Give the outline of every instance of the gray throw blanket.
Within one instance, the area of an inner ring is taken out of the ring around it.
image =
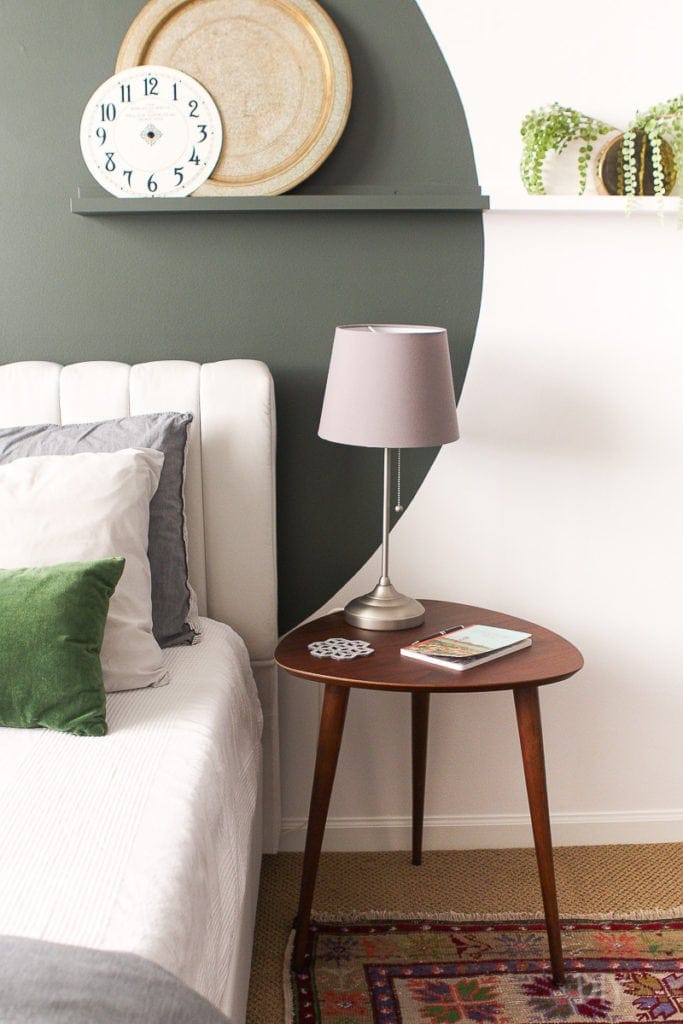
[[[5,1024],[229,1024],[228,1019],[206,1000],[162,968],[134,954],[96,950],[55,944],[31,939],[0,936],[0,1023]]]

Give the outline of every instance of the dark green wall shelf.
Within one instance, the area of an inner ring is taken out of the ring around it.
[[[163,213],[317,212],[352,211],[479,211],[489,208],[489,197],[478,195],[462,196],[447,194],[438,195],[397,193],[387,194],[372,193],[296,194],[268,196],[195,197],[163,199],[120,199],[112,196],[84,195],[79,189],[76,197],[71,198],[71,212],[80,215],[105,215]]]

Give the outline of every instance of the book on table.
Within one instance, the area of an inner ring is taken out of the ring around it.
[[[530,646],[532,642],[531,634],[492,626],[478,624],[465,627],[459,627],[420,639],[407,646],[401,648],[401,655],[413,658],[446,668],[460,671],[471,668]]]

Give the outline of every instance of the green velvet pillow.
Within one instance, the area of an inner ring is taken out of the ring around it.
[[[43,727],[85,736],[102,736],[107,732],[105,694],[99,656],[110,599],[123,571],[125,558],[108,558],[89,562],[71,562],[35,568],[0,569],[0,725],[20,728]]]

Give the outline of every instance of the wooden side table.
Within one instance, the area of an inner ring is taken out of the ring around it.
[[[386,632],[361,630],[347,624],[339,611],[301,625],[283,638],[275,653],[276,663],[292,675],[324,683],[325,689],[307,831],[294,948],[294,969],[301,970],[304,964],[314,889],[350,690],[356,688],[410,692],[412,709],[413,864],[421,863],[429,705],[431,692],[473,692],[512,690],[513,694],[554,979],[558,985],[565,981],[549,816],[538,687],[572,677],[583,665],[582,655],[572,644],[545,628],[505,614],[451,602],[424,601],[427,621],[415,629]],[[531,633],[533,646],[460,673],[400,656],[400,647],[419,638],[459,624],[470,625],[477,622]],[[368,640],[376,652],[370,656],[342,662],[312,657],[307,644],[332,637]]]

